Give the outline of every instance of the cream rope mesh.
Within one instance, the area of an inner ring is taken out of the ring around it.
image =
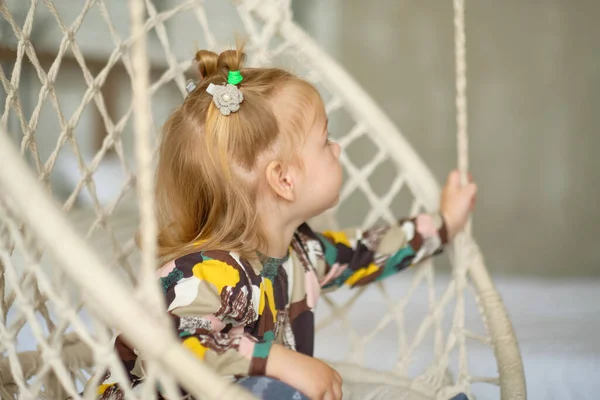
[[[439,188],[428,169],[392,123],[355,81],[291,20],[290,1],[262,0],[231,1],[232,6],[218,0],[129,1],[132,26],[118,22],[113,3],[102,0],[61,2],[34,0],[24,8],[19,0],[0,2],[1,21],[10,39],[1,53],[12,55],[0,65],[0,80],[4,103],[1,118],[2,126],[18,134],[12,138],[47,193],[28,181],[23,163],[7,161],[14,153],[6,133],[1,133],[0,212],[0,295],[3,319],[0,325],[0,398],[77,398],[91,372],[111,367],[123,382],[127,380],[112,349],[113,328],[136,337],[135,346],[148,357],[147,374],[175,399],[175,380],[195,394],[205,393],[208,398],[241,397],[191,360],[174,342],[159,312],[161,301],[154,278],[151,159],[155,153],[156,137],[169,109],[185,95],[186,75],[195,46],[220,51],[236,31],[248,38],[249,65],[279,64],[311,80],[322,92],[334,134],[343,149],[341,159],[346,177],[339,205],[314,224],[334,228],[352,225],[370,226],[380,221],[393,222],[397,217],[438,209]],[[467,233],[459,238],[451,280],[441,279],[430,262],[380,285],[356,290],[344,290],[324,296],[317,328],[321,332],[341,326],[348,344],[335,364],[350,379],[403,385],[427,397],[443,399],[461,390],[469,394],[473,383],[482,382],[500,386],[503,399],[525,398],[523,369],[511,325],[474,242]],[[456,0],[457,98],[461,170],[466,171],[466,121],[463,1]],[[369,355],[391,331],[397,339],[392,365],[384,372],[371,370]],[[484,346],[500,375],[482,377],[469,362],[469,351],[479,351]],[[38,47],[33,37],[41,16],[63,40]],[[105,136],[97,147],[89,150],[89,123],[84,123],[91,110],[96,113]],[[357,302],[381,310],[371,325],[355,319]],[[95,51],[87,51],[78,39],[92,22],[99,32],[94,40]],[[119,75],[117,116],[106,94],[107,87],[115,88],[112,75]],[[74,85],[65,85],[70,76],[79,77],[77,108],[61,100],[74,93]],[[480,312],[481,327],[465,327],[465,313]],[[61,177],[70,161],[80,170],[76,180]],[[50,193],[59,204],[63,213],[55,218],[47,200]],[[424,296],[426,308],[417,316],[412,308],[418,296]],[[134,235],[140,226],[145,252],[138,252]],[[152,393],[128,393],[128,398],[152,398]],[[113,168],[116,172],[107,183],[100,176]],[[56,136],[45,127],[54,122]],[[62,18],[68,8],[71,21]]]

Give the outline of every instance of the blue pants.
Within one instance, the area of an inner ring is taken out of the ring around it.
[[[261,400],[310,400],[306,396],[290,386],[278,380],[268,377],[251,376],[240,379],[237,383],[249,391]],[[460,394],[448,400],[468,400],[467,396],[463,394]]]
[[[310,400],[306,396],[290,386],[276,379],[268,377],[251,376],[240,379],[237,383],[249,391],[261,400]]]

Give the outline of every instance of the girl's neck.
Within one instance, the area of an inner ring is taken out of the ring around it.
[[[266,248],[259,250],[266,256],[276,258],[282,258],[286,257],[294,234],[296,230],[301,223],[297,223],[293,222],[285,224],[278,224],[274,221],[268,221],[268,219],[263,221],[262,226],[266,241]]]
[[[264,203],[259,205],[259,219],[262,231],[266,240],[265,247],[258,250],[267,257],[279,258],[286,257],[295,232],[300,225],[304,222],[304,219],[285,205],[281,204],[272,204]]]

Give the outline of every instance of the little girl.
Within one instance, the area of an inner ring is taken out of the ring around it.
[[[195,57],[202,80],[188,86],[189,95],[170,117],[164,127],[157,170],[156,195],[160,255],[165,262],[158,272],[168,312],[184,346],[222,375],[230,376],[263,399],[342,399],[342,378],[334,369],[314,357],[314,309],[322,289],[360,286],[386,278],[440,251],[463,227],[474,204],[476,187],[472,182],[461,188],[458,171],[452,172],[443,190],[440,214],[422,214],[394,225],[364,230],[354,229],[338,232],[314,232],[305,222],[335,205],[342,183],[342,169],[339,162],[340,146],[329,139],[327,118],[321,96],[311,84],[283,70],[272,68],[243,68],[244,53],[239,49],[218,54],[200,50]],[[134,386],[143,385],[144,377],[141,360],[119,336],[115,345]],[[98,394],[102,400],[123,398],[120,389],[107,373]]]

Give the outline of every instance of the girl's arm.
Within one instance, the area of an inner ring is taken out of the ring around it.
[[[448,231],[441,214],[421,214],[415,218],[402,220],[396,225],[365,230],[357,229],[350,229],[342,231],[328,231],[311,235],[307,226],[300,227],[300,232],[306,233],[300,236],[307,238],[313,235],[322,251],[324,262],[317,268],[321,286],[325,289],[337,288],[346,285],[351,287],[360,286],[386,278],[433,255],[439,254],[448,240]]]
[[[414,218],[400,220],[398,224],[365,230],[355,229],[333,232],[314,233],[307,225],[300,226],[298,238],[303,245],[299,248],[316,250],[322,262],[316,266],[322,288],[336,288],[345,285],[353,287],[384,279],[404,269],[441,252],[445,244],[453,238],[464,226],[474,206],[477,187],[471,182],[464,186],[461,185],[459,171],[453,171],[449,175],[441,196],[441,212],[434,214],[421,214]]]

